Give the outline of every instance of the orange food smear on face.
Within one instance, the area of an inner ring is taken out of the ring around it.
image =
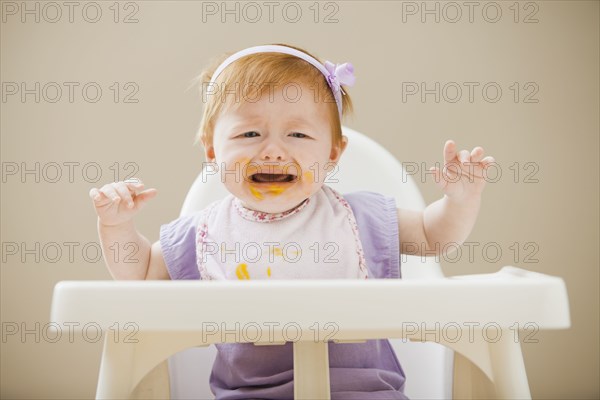
[[[246,157],[241,157],[243,158],[236,159],[235,163],[239,163],[244,164],[240,166],[242,167],[248,164],[248,162],[250,159]]]
[[[251,185],[250,186],[250,190],[253,196],[259,200],[261,200],[264,198],[262,194],[256,188]]]
[[[241,263],[243,264],[239,264],[236,269],[236,274],[239,280],[249,280],[250,278],[249,274],[247,270],[247,264]]]
[[[286,190],[284,187],[274,184],[275,185],[270,185],[267,190],[267,192],[277,196],[284,192]],[[258,190],[255,186],[251,185],[249,187],[250,191],[255,198],[259,200],[263,200],[264,196],[262,192]]]
[[[243,178],[247,180],[249,180],[252,175],[259,172],[258,167],[253,163],[249,163],[250,159],[248,158],[243,158],[238,161],[242,163],[241,168],[241,170],[243,174]]]
[[[275,195],[278,195],[282,193],[282,192],[286,189],[278,185],[272,185],[270,186],[269,187],[269,192],[271,192]]]
[[[312,181],[314,177],[314,174],[312,172],[308,171],[307,171],[303,173],[303,179],[307,181]]]
[[[310,193],[310,185],[314,179],[314,175],[312,172],[308,171],[307,171],[303,173],[303,179],[305,186],[306,184],[307,189],[304,193],[307,197]]]

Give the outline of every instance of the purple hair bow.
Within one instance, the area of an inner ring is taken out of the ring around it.
[[[341,88],[340,84],[341,85],[353,86],[355,82],[354,69],[351,63],[335,64],[329,61],[325,61],[324,66],[330,74],[326,77],[330,86],[334,92],[340,92],[340,90],[342,94],[345,94]]]

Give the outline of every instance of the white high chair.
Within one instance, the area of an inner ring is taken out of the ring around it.
[[[59,282],[55,287],[50,321],[55,323],[80,322],[79,329],[91,320],[108,332],[113,332],[116,323],[122,332],[128,322],[136,321],[138,343],[123,343],[106,334],[96,397],[100,399],[132,398],[145,399],[212,399],[208,381],[216,351],[213,346],[199,348],[213,343],[232,342],[231,335],[200,340],[204,321],[225,321],[227,325],[242,321],[282,321],[293,317],[303,329],[303,335],[294,345],[294,389],[296,399],[329,398],[329,377],[327,345],[304,335],[314,321],[329,321],[331,310],[363,309],[360,320],[352,313],[336,312],[337,342],[348,342],[389,337],[407,377],[405,392],[409,398],[531,398],[519,341],[515,339],[515,325],[535,324],[539,329],[564,329],[570,326],[568,300],[563,279],[508,266],[495,273],[446,278],[433,258],[408,257],[401,267],[402,279],[333,282],[323,281],[267,281],[221,282],[184,281],[121,281]],[[414,182],[404,172],[400,163],[382,147],[362,134],[344,127],[349,143],[338,168],[326,183],[343,194],[359,190],[370,190],[395,197],[398,208],[423,209],[424,203]],[[189,214],[224,196],[226,192],[218,177],[203,171],[192,186],[181,210],[182,215]],[[397,318],[389,318],[390,312],[380,313],[363,301],[373,298],[375,303],[398,304]],[[473,336],[468,324],[491,322],[499,329],[500,335],[482,338],[483,329],[476,328]],[[407,332],[404,321],[422,324],[420,338]],[[291,312],[293,302],[301,297],[307,309]],[[435,326],[447,328],[444,337],[427,333]],[[197,307],[206,303],[219,304],[219,307]],[[281,331],[276,331],[275,342],[282,341]],[[244,301],[248,308],[240,311],[239,301]],[[281,299],[275,305],[271,298]]]

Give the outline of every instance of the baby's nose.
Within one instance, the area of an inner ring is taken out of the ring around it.
[[[274,142],[270,142],[272,143],[267,144],[265,148],[262,150],[261,159],[266,160],[286,160],[288,156],[286,148],[282,144]]]

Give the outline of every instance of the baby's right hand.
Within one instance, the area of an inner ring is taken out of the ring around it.
[[[130,221],[135,214],[144,206],[147,201],[155,196],[157,192],[156,189],[148,189],[137,193],[138,190],[142,190],[144,185],[139,179],[133,178],[125,181],[114,182],[104,185],[101,189],[92,188],[89,193],[90,198],[92,198],[96,212],[101,223],[107,226],[115,226]]]

